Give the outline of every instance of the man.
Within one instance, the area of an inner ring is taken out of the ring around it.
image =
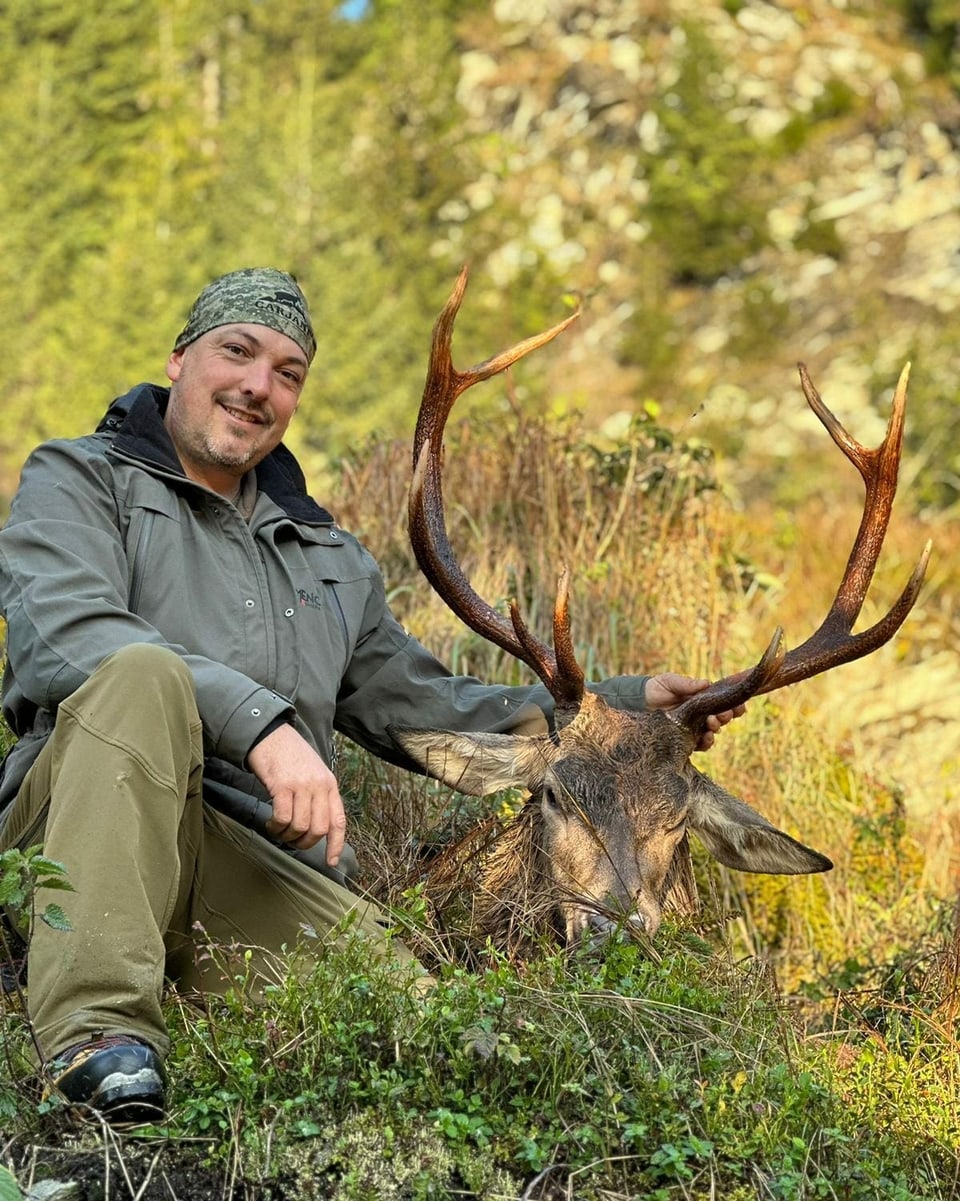
[[[168,389],[144,383],[113,404],[95,435],[43,444],[29,458],[0,543],[0,605],[8,623],[3,713],[19,740],[6,760],[0,795],[0,848],[44,843],[46,855],[65,864],[71,885],[68,936],[39,924],[29,949],[29,1010],[54,1085],[76,1107],[93,1107],[115,1122],[156,1120],[163,1114],[166,1035],[160,1004],[165,974],[184,988],[217,988],[209,963],[194,955],[197,926],[212,940],[275,950],[295,942],[303,923],[328,931],[350,913],[365,936],[382,943],[385,925],[375,906],[345,888],[354,869],[334,766],[335,728],[383,758],[418,771],[389,738],[387,724],[528,733],[547,729],[553,707],[544,687],[501,687],[450,675],[389,613],[376,563],[306,492],[300,468],[281,440],[299,402],[316,346],[306,300],[290,275],[258,267],[215,279],[196,299],[167,363]],[[597,687],[622,707],[670,707],[704,684],[673,675],[619,678]],[[260,832],[225,814],[253,812],[267,813]]]

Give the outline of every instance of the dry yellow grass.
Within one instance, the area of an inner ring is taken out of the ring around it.
[[[447,512],[452,543],[479,593],[495,604],[516,595],[529,621],[547,637],[558,565],[567,561],[575,573],[571,605],[578,652],[590,676],[668,670],[715,676],[753,663],[779,623],[793,645],[807,636],[829,608],[859,517],[856,481],[840,480],[835,499],[821,489],[805,504],[785,510],[771,497],[738,512],[713,485],[713,466],[650,421],[640,422],[622,443],[591,447],[573,423],[551,426],[512,414],[500,426],[462,424],[451,432],[447,454]],[[960,847],[960,814],[953,781],[960,730],[956,526],[897,513],[862,622],[877,618],[895,598],[928,536],[938,544],[928,583],[916,611],[893,644],[863,661],[756,702],[700,765],[791,833],[833,857],[837,868],[827,877],[794,880],[706,873],[717,907],[740,914],[729,926],[735,946],[776,960],[790,985],[852,955],[883,954],[916,938],[937,898],[951,895]],[[419,578],[406,540],[404,511],[410,468],[407,446],[380,447],[343,470],[339,517],[362,536],[383,564],[395,610],[408,627],[454,669],[490,679],[526,680],[528,672],[463,628]],[[401,837],[411,822],[422,831],[443,804],[443,791],[389,775],[379,819]]]

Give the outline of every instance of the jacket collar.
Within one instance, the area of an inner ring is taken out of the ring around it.
[[[97,428],[97,432],[114,434],[112,448],[127,457],[133,458],[188,481],[162,418],[169,398],[169,389],[143,382],[113,401]],[[305,477],[294,455],[282,443],[263,459],[256,467],[258,486],[292,519],[309,524],[334,524],[334,517],[307,494]]]

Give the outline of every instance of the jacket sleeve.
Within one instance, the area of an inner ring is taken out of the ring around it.
[[[0,533],[0,607],[7,621],[7,674],[5,684],[5,713],[16,733],[23,735],[36,709],[51,712],[80,686],[106,656],[126,645],[141,642],[166,646],[184,659],[192,672],[209,751],[239,765],[263,726],[292,709],[290,702],[237,671],[166,641],[159,631],[128,609],[126,557],[118,507],[112,488],[110,466],[104,457],[77,450],[74,442],[45,443],[27,460],[6,527]]]
[[[520,686],[485,684],[473,677],[454,675],[423,646],[405,631],[389,611],[380,574],[370,558],[372,587],[365,617],[365,629],[342,682],[338,700],[335,724],[338,730],[382,758],[419,773],[422,769],[402,753],[387,733],[388,725],[405,725],[413,728],[517,734],[543,734],[553,728],[553,699],[543,684]],[[587,686],[617,708],[641,711],[645,708],[644,692],[647,677],[620,676]]]

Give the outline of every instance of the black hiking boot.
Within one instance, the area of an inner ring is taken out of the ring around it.
[[[58,1092],[65,1098],[78,1117],[82,1117],[84,1109],[95,1111],[113,1127],[126,1127],[163,1122],[165,1114],[165,1075],[160,1058],[151,1047],[131,1036],[111,1035],[70,1046],[47,1064],[51,1082],[48,1092]]]

